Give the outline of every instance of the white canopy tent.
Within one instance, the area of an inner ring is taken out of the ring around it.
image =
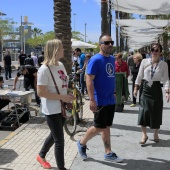
[[[131,31],[140,33],[144,32],[148,33],[146,32],[156,32],[160,33],[164,32],[164,29],[160,28],[159,29],[153,28],[146,28],[132,27],[123,27],[123,30],[127,31]]]
[[[71,39],[72,43],[72,47],[73,49],[78,48],[86,48],[84,49],[91,48],[97,48],[97,46],[91,44],[78,40],[75,39]]]
[[[160,35],[156,33],[145,34],[145,33],[142,34],[130,32],[125,32],[123,30],[121,34],[128,37],[157,37]]]
[[[170,26],[170,20],[157,20],[143,19],[139,20],[141,19],[120,19],[122,20],[117,19],[116,22],[119,26],[125,27],[125,26],[129,27],[144,28],[161,28],[165,27]]]
[[[150,30],[145,29],[145,31],[143,30],[144,31],[138,30],[135,28],[136,30],[129,30],[131,29],[127,30],[123,28],[127,28],[126,27],[123,27],[122,33],[125,33],[129,35],[129,34],[133,34],[137,35],[135,34],[140,35],[144,34],[147,35],[158,35],[163,33],[165,31],[162,29],[158,31],[157,31],[154,29],[148,29]],[[133,27],[128,27],[128,28],[132,28],[133,29]]]
[[[128,43],[129,47],[136,47],[136,48],[140,47],[140,48],[155,41],[159,36],[161,34],[164,32],[164,27],[170,26],[170,20],[148,20],[140,19],[142,20],[136,19],[128,19],[124,20],[116,20],[116,23],[122,28],[120,33],[124,36],[128,37]],[[123,12],[136,14],[143,15],[170,15],[170,0],[112,0],[112,9]]]
[[[156,42],[156,41],[161,33],[162,34],[164,32],[163,27],[170,26],[170,21],[168,20],[150,20],[128,19],[124,20],[117,20],[117,24],[122,27],[121,34],[126,37],[128,38],[128,46],[131,48],[135,46],[141,48],[142,47],[152,43],[152,42]],[[137,43],[143,43],[138,46],[137,45]],[[158,29],[159,28],[161,29]]]
[[[112,0],[112,8],[117,11],[122,11],[122,12],[138,14],[145,15],[160,15],[158,14],[169,15],[170,13],[170,0]]]

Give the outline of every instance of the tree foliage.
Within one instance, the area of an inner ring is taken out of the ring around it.
[[[55,32],[51,31],[44,34],[38,35],[37,35],[32,38],[29,38],[26,42],[29,46],[34,47],[40,46],[38,45],[44,46],[48,40],[56,38],[55,37],[54,33]]]
[[[38,36],[43,35],[42,30],[37,28],[33,28],[35,29],[31,30],[33,37],[37,37]]]
[[[12,32],[14,25],[15,24],[17,23],[15,22],[11,19],[7,19],[3,20],[0,18],[0,39],[1,39],[5,36],[9,34],[9,32]]]
[[[72,31],[72,38],[75,39],[79,40],[84,41],[83,35],[84,37],[84,35],[77,31]]]

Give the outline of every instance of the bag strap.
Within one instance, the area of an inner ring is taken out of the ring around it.
[[[49,66],[47,64],[47,66],[49,70],[54,83],[57,93],[60,94],[58,87],[55,80],[52,72]],[[62,100],[60,100],[62,106],[64,106],[64,104]]]

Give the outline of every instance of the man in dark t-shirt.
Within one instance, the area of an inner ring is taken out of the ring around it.
[[[37,95],[37,87],[36,89],[37,83],[37,70],[34,66],[28,65],[24,65],[26,66],[20,66],[19,70],[14,80],[13,89],[14,91],[16,88],[16,84],[18,80],[18,79],[22,74],[24,77],[24,87],[26,91],[29,91],[30,89],[34,89],[35,93],[35,97],[36,99],[37,105],[40,105],[40,99]]]
[[[31,59],[31,54],[29,54],[27,58],[25,60],[25,65],[30,65],[34,66],[34,62],[32,58]]]
[[[38,56],[38,65],[39,67],[43,64],[41,64],[44,60],[44,51],[42,51],[40,56]]]
[[[20,66],[23,65],[25,65],[25,60],[27,57],[26,53],[25,55],[23,50],[22,49],[18,59],[19,61]]]
[[[11,59],[10,52],[7,52],[6,56],[5,54],[3,61],[4,59],[4,62],[5,74],[6,80],[8,80],[8,75],[9,73],[9,78],[11,78]]]

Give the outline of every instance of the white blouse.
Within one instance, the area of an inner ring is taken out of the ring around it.
[[[142,80],[143,79],[149,82],[155,81],[159,81],[163,82],[164,86],[165,86],[165,90],[166,90],[170,89],[169,84],[168,67],[167,63],[163,61],[159,61],[158,65],[153,67],[153,71],[155,71],[154,75],[153,76],[151,80],[151,72],[152,74],[151,68],[152,70],[151,58],[147,58],[149,59],[143,59],[140,66],[137,78],[136,79],[135,84],[140,85]]]

